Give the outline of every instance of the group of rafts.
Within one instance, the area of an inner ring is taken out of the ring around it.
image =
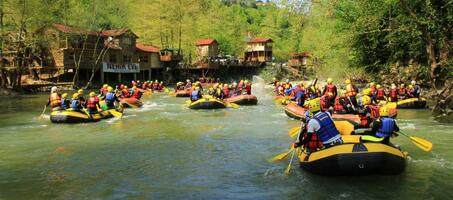
[[[174,92],[170,92],[168,93],[177,97],[189,97],[190,99],[186,101],[186,106],[191,109],[219,109],[231,107],[232,108],[237,108],[241,105],[256,105],[258,101],[257,97],[251,93],[251,84],[247,81],[240,81],[239,84],[234,83],[229,85],[230,84],[214,83],[201,83],[198,81],[192,84],[188,79],[185,84],[181,82],[177,83],[176,87]]]
[[[313,173],[324,175],[358,175],[381,174],[385,175],[398,174],[405,170],[406,160],[408,153],[403,151],[398,147],[381,143],[382,139],[369,135],[370,127],[363,127],[363,117],[353,112],[349,114],[342,114],[333,112],[332,117],[336,127],[342,136],[343,144],[324,149],[319,149],[316,151],[308,151],[307,149],[291,147],[289,151],[282,153],[270,160],[282,160],[292,153],[298,155],[301,168]],[[390,102],[386,96],[385,100],[377,101],[377,105],[370,105],[378,108],[383,107],[387,107],[389,111],[389,116],[393,118],[397,117],[397,109],[419,109],[426,108],[426,100],[423,98],[411,98],[398,100],[395,102]],[[288,117],[300,120],[304,119],[308,113],[308,105],[311,100],[308,96],[303,107],[294,102],[294,97],[282,95],[278,95],[278,92],[276,88],[277,95],[275,98],[276,104],[286,105],[284,109]],[[415,145],[425,151],[431,151],[432,145],[430,142],[421,138],[409,136],[401,132],[398,132],[402,135],[409,138]],[[361,103],[363,98],[370,100],[372,95],[370,89],[365,89],[361,95],[357,92],[358,96],[353,96]],[[287,133],[294,138],[301,131],[301,127],[294,127]],[[285,172],[289,173],[292,161],[292,155],[291,160]],[[375,120],[379,117],[374,114],[368,116]],[[313,85],[308,85],[306,89],[314,89]],[[357,105],[353,110],[358,110],[361,105]],[[345,82],[351,86],[350,80]],[[319,101],[320,97],[312,99]],[[352,88],[357,89],[354,85]],[[333,106],[329,108],[333,110]],[[343,90],[342,95],[345,95]],[[350,99],[351,97],[345,97]]]

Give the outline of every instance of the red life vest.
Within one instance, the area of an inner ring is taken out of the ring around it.
[[[399,95],[406,95],[407,91],[408,90],[404,87],[405,88],[400,88],[399,91]]]
[[[61,104],[61,97],[57,94],[59,93],[54,92],[56,93],[52,93],[50,96],[50,104],[52,108],[59,107]]]
[[[379,118],[380,114],[379,115],[379,111],[382,106],[373,106],[369,105],[368,107],[370,108],[371,112],[371,114],[370,112],[372,118],[375,119]]]
[[[98,97],[90,97],[87,101],[87,109],[88,109],[92,110],[97,109],[96,106],[98,102],[99,104],[99,100]]]
[[[226,98],[230,96],[229,91],[229,87],[224,87],[223,90],[224,94]]]
[[[122,94],[124,98],[128,98],[130,95],[127,89],[124,88],[122,91]]]
[[[325,95],[320,98],[320,102],[321,110],[324,111],[328,110],[328,99],[326,95]]]
[[[141,90],[136,89],[133,93],[132,97],[137,98],[135,99],[140,99],[142,95],[140,91]]]
[[[323,144],[321,140],[320,141],[316,133],[313,133],[312,136],[307,144],[304,145],[304,147],[310,149],[310,150],[314,150],[323,148]]]
[[[324,95],[325,95],[330,92],[331,93],[335,96],[336,94],[336,86],[332,84],[327,84],[326,87]]]
[[[340,98],[342,97],[336,97],[335,101],[334,110],[336,111],[340,111],[344,110],[344,106],[340,103]]]
[[[249,93],[250,93],[252,88],[251,89],[252,84],[251,83],[247,83],[245,87],[246,92]]]
[[[393,98],[397,98],[398,93],[397,89],[391,89],[390,92],[390,97]]]
[[[385,92],[384,89],[380,88],[381,89],[377,89],[377,93],[376,98],[379,98],[377,99],[382,98],[385,96]]]

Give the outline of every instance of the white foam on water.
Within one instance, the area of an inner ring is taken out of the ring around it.
[[[411,123],[406,124],[404,123],[400,124],[402,123],[398,124],[400,129],[416,129],[415,125]]]

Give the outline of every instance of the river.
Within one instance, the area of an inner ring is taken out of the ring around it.
[[[52,124],[49,119],[38,119],[47,95],[26,95],[16,98],[2,98],[0,118],[0,199],[277,199],[449,199],[453,197],[453,126],[439,124],[431,118],[428,110],[399,110],[399,125],[405,133],[428,139],[434,143],[434,150],[429,153],[423,152],[402,136],[392,140],[410,154],[406,171],[398,176],[326,177],[311,174],[301,170],[295,161],[291,176],[285,176],[283,172],[289,162],[270,163],[266,160],[286,150],[291,142],[286,131],[299,123],[285,116],[282,106],[276,106],[269,92],[260,87],[255,89],[260,105],[234,109],[199,111],[191,110],[183,106],[185,99],[158,94],[146,99],[144,107],[136,110],[126,110],[122,119],[110,119],[96,123],[71,125]]]

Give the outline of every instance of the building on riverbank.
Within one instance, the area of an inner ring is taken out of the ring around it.
[[[45,28],[43,32],[49,44],[49,50],[54,68],[67,80],[71,79],[77,71],[78,74],[77,79],[77,84],[82,84],[92,79],[93,84],[98,85],[106,82],[111,83],[127,82],[138,79],[147,80],[151,80],[154,74],[160,74],[162,67],[159,56],[160,50],[158,47],[137,43],[138,36],[128,28],[122,29],[95,31],[78,28],[61,24],[53,24],[52,26]]]
[[[195,65],[196,63],[197,68],[208,69],[214,69],[219,67],[219,63],[217,60],[217,58],[219,54],[219,46],[218,42],[214,39],[202,39],[197,41],[196,42],[196,53],[197,59]]]
[[[244,61],[247,62],[259,62],[263,63],[272,61],[273,56],[272,51],[272,46],[273,40],[269,38],[252,38],[251,40],[247,42],[247,46],[244,55]]]

